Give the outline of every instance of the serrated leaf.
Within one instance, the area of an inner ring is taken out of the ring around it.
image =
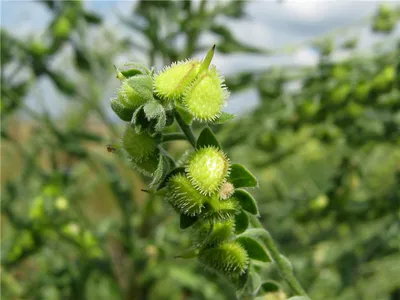
[[[179,167],[172,170],[172,171],[168,173],[166,177],[162,180],[157,188],[157,190],[159,190],[166,186],[168,182],[169,178],[177,174],[185,174],[185,168],[183,167]]]
[[[279,285],[276,282],[269,280],[262,283],[261,288],[262,291],[266,293],[279,291],[281,289]]]
[[[242,210],[241,210],[239,214],[235,215],[235,233],[238,234],[242,233],[243,232],[248,228],[249,222],[249,218],[246,212]]]
[[[185,108],[179,105],[176,105],[175,108],[176,110],[179,114],[183,120],[187,125],[191,125],[193,119],[193,115]]]
[[[271,262],[271,260],[267,252],[260,242],[250,237],[244,236],[243,235],[239,237],[235,240],[238,242],[245,248],[248,253],[250,259],[252,259],[264,262]]]
[[[212,146],[216,147],[217,149],[221,149],[221,147],[219,143],[211,129],[208,127],[207,127],[203,129],[198,138],[196,144],[196,148],[198,149],[203,147]]]
[[[189,228],[191,226],[198,220],[198,217],[196,216],[189,216],[184,214],[180,214],[180,228],[183,229]]]
[[[209,123],[218,124],[222,124],[235,118],[236,116],[237,115],[226,113],[227,112],[222,112],[221,115],[211,122]]]
[[[237,164],[232,164],[230,173],[229,180],[234,186],[235,188],[246,187],[255,187],[259,184],[258,183],[256,179],[243,165]]]
[[[237,189],[234,194],[233,197],[235,197],[239,202],[242,208],[246,211],[254,215],[258,215],[259,214],[256,201],[255,200],[250,193],[246,191],[241,189]]]

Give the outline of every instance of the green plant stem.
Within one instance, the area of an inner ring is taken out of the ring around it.
[[[187,139],[194,148],[196,147],[196,139],[193,133],[191,126],[187,125],[177,111],[176,113],[175,111],[175,117],[182,131],[187,138]]]
[[[162,141],[165,142],[173,141],[178,140],[187,140],[186,135],[181,133],[166,133],[168,134],[164,134],[163,137]]]
[[[273,239],[268,231],[264,229],[262,225],[256,216],[251,216],[251,223],[256,227],[257,235],[261,238],[269,252],[273,260],[276,264],[282,277],[283,277],[291,288],[297,295],[302,296],[307,296],[307,294],[293,274],[292,268],[289,262],[279,251]]]

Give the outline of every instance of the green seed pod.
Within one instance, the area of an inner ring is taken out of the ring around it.
[[[229,94],[224,84],[224,79],[220,77],[215,67],[211,67],[209,70],[202,72],[194,82],[187,89],[184,96],[184,103],[195,119],[202,121],[211,121],[216,119],[221,114],[222,110],[226,103],[226,99],[228,98]]]
[[[130,109],[135,109],[149,101],[153,99],[152,88],[152,78],[147,75],[137,75],[127,79],[123,81],[121,86],[118,92],[118,99],[120,100],[121,104]]]
[[[157,144],[156,139],[150,136],[146,132],[138,134],[132,126],[126,126],[125,130],[122,137],[122,145],[123,149],[127,152],[132,160],[138,162],[143,161],[147,158],[151,156],[157,149]]]
[[[169,179],[168,184],[169,191],[166,196],[167,199],[172,206],[177,209],[182,213],[186,215],[193,216],[200,214],[204,206],[204,204],[207,200],[207,197],[199,193],[192,185],[189,180],[186,176],[181,174],[177,174]]]
[[[217,191],[225,181],[226,177],[229,175],[230,165],[229,160],[223,152],[215,147],[210,146],[208,147],[202,148],[195,152],[189,160],[185,170],[193,186],[204,195],[211,195]]]
[[[212,232],[210,233],[211,226],[209,222],[199,222],[193,229],[193,242],[194,246],[201,246],[205,247],[214,246],[226,241],[231,237],[233,233],[235,228],[235,222],[231,219],[227,219],[229,220],[217,221],[213,223]]]
[[[247,270],[249,262],[248,254],[244,248],[240,244],[236,242],[225,242],[214,248],[211,248],[201,251],[198,256],[200,261],[207,269],[221,273],[232,279],[232,278],[236,278]]]
[[[168,101],[168,102],[177,101],[181,99],[186,89],[192,82],[196,78],[201,62],[197,60],[187,60],[172,64],[171,66],[165,68],[155,77],[154,81],[154,85],[155,93],[161,98]]]

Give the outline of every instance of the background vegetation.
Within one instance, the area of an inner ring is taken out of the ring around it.
[[[110,119],[108,91],[118,84],[113,67],[120,56],[136,51],[138,59],[160,65],[204,53],[211,46],[201,41],[211,33],[217,40],[217,52],[225,54],[250,53],[267,56],[278,53],[293,54],[297,47],[270,50],[252,47],[238,40],[224,20],[242,20],[247,2],[140,1],[133,5],[130,18],[119,16],[119,29],[129,31],[127,39],[115,35],[95,12],[87,10],[81,1],[40,1],[53,16],[46,33],[22,39],[6,29],[1,29],[1,289],[3,299],[235,299],[235,290],[223,279],[206,272],[194,261],[173,258],[177,251],[188,246],[190,232],[179,231],[178,218],[161,199],[140,191],[148,184],[148,179],[134,172],[125,159],[106,146],[118,144],[122,124]],[[400,19],[400,7],[381,5],[367,21],[378,42],[361,49],[357,45],[357,33],[347,40],[344,34],[348,27],[310,41],[319,52],[318,65],[310,67],[292,65],[238,72],[227,77],[227,85],[233,94],[252,88],[257,91],[258,105],[230,123],[212,126],[232,160],[246,165],[260,180],[260,188],[251,192],[258,198],[262,224],[272,233],[280,248],[292,261],[296,276],[313,299],[400,299],[400,80],[400,38],[392,33]],[[57,89],[52,106],[66,102],[62,114],[52,114],[49,106],[39,104],[42,96],[31,92],[41,80],[49,81]],[[262,299],[285,299],[291,295],[283,284],[281,290],[268,293]],[[281,281],[272,264],[263,270],[265,278]],[[187,149],[186,143],[170,144],[177,157]],[[26,102],[33,97],[37,100],[34,108]]]

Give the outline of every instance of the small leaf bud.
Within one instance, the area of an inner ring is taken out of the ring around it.
[[[135,109],[149,101],[153,99],[152,88],[152,80],[150,76],[146,75],[138,75],[127,79],[123,81],[121,86],[118,92],[118,98],[121,102],[126,108]]]

